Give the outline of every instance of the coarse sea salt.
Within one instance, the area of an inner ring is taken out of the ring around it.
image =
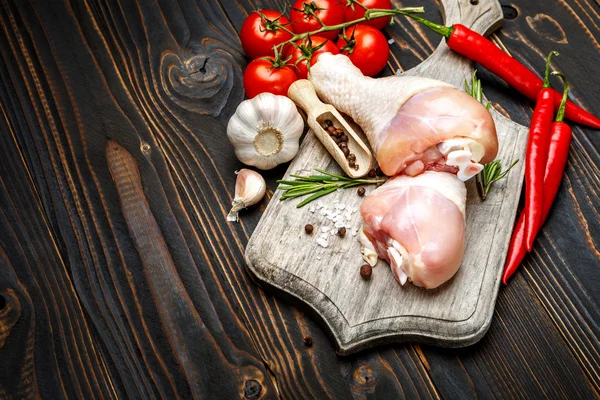
[[[317,240],[317,244],[324,248],[326,248],[328,247],[328,243],[327,239],[323,238],[324,237],[319,237]]]

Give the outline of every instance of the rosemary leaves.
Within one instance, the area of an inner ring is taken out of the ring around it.
[[[514,160],[510,166],[506,170],[502,171],[501,160],[497,159],[490,163],[484,165],[484,169],[476,176],[476,180],[478,191],[482,200],[485,200],[491,188],[493,183],[499,180],[504,178],[513,167],[517,164],[519,160]]]
[[[353,179],[346,176],[334,174],[320,169],[314,169],[322,175],[310,175],[306,176],[293,174],[289,175],[296,180],[278,180],[279,185],[278,188],[284,191],[280,200],[308,195],[311,195],[299,203],[296,208],[300,208],[316,199],[331,193],[339,189],[347,189],[361,185],[383,183],[386,179]]]
[[[504,178],[513,167],[517,164],[519,160],[514,160],[506,170],[502,171],[501,160],[497,159],[490,163],[484,165],[484,169],[476,176],[476,180],[478,191],[482,200],[486,199],[492,186],[495,182]],[[466,93],[470,95],[479,102],[483,103],[483,92],[481,82],[476,76],[476,70],[474,70],[471,77],[471,84],[466,79],[464,83]],[[489,111],[492,104],[488,101],[485,107]]]

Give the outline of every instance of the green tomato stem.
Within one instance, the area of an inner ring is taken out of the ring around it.
[[[323,25],[319,29],[309,32],[293,34],[292,38],[273,47],[273,49],[283,48],[285,45],[304,39],[309,36],[316,35],[321,33],[343,29],[356,24],[378,18],[399,15],[406,15],[414,18],[413,13],[424,13],[424,7],[405,7],[407,8],[395,9],[367,9],[364,17],[355,20],[333,25],[325,25],[315,14],[315,18]]]

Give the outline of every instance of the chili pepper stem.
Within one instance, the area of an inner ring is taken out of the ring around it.
[[[545,69],[544,79],[542,88],[550,88],[549,75],[550,77],[550,67],[551,59],[553,56],[557,56],[560,54],[559,53],[555,51],[551,51],[548,55],[547,57]]]
[[[433,31],[441,35],[447,39],[449,39],[453,31],[453,27],[444,26],[444,25],[437,24],[424,18],[415,15],[409,14],[405,15],[421,23]]]
[[[554,71],[552,74],[560,77],[563,82],[563,94],[556,117],[555,122],[562,122],[564,119],[565,112],[568,95],[569,86],[566,77],[563,73]]]

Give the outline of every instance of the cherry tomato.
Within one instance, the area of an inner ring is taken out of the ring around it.
[[[359,5],[353,3],[353,6],[346,6],[344,11],[345,15],[345,21],[352,21],[364,17],[365,9]],[[358,0],[362,5],[370,9],[391,9],[392,7],[391,0]],[[369,25],[381,30],[389,23],[391,17],[382,17],[361,23],[358,25]]]
[[[349,40],[348,42],[343,38],[338,39],[337,43],[341,53],[347,55],[355,66],[359,68],[364,75],[369,76],[373,76],[379,73],[385,66],[387,62],[389,54],[389,45],[384,35],[378,29],[365,25],[358,25],[349,28],[346,32],[346,36]]]
[[[290,19],[295,33],[300,33],[311,32],[319,29],[322,26],[314,16],[315,15],[326,25],[330,26],[340,24],[344,22],[344,6],[341,0],[297,0],[293,5],[290,14]],[[337,37],[339,30],[319,33],[320,36],[333,40]]]
[[[244,51],[248,57],[253,59],[265,56],[273,56],[273,46],[288,40],[293,36],[280,27],[285,26],[288,30],[292,30],[289,20],[278,11],[270,10],[261,10],[250,14],[243,23],[240,33],[241,41]]]
[[[248,98],[252,98],[261,93],[268,92],[278,95],[287,96],[287,92],[291,84],[296,81],[298,77],[293,66],[289,65],[282,65],[282,61],[276,61],[272,58],[266,59],[265,58],[256,59],[249,63],[244,73],[243,84],[245,90]]]
[[[323,37],[317,36],[313,36],[295,43],[299,47],[290,46],[285,53],[285,58],[292,57],[288,62],[289,64],[296,65],[298,77],[305,80],[308,75],[308,64],[307,59],[311,60],[310,64],[311,66],[315,64],[320,54],[328,52],[335,54],[339,54],[338,48],[334,42]]]

